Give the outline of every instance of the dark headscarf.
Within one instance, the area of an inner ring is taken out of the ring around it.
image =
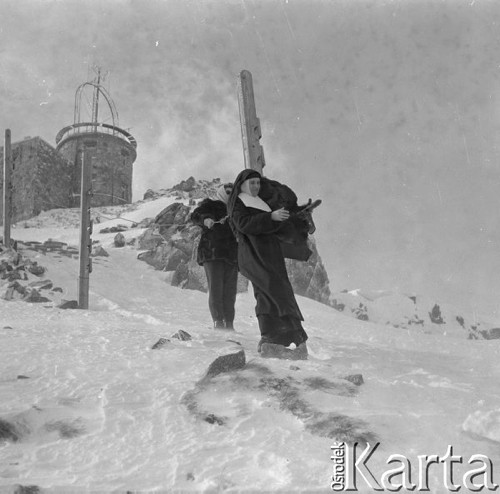
[[[249,179],[254,178],[261,178],[261,174],[255,170],[251,169],[245,169],[240,172],[236,178],[230,195],[228,201],[227,205],[228,213],[229,217],[231,218],[238,195],[241,193],[241,187],[244,182]]]

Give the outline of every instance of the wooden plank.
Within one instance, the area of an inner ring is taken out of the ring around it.
[[[250,168],[255,170],[262,174],[265,163],[264,152],[260,142],[262,136],[259,118],[257,118],[253,86],[252,74],[247,70],[242,70],[238,80],[238,97],[241,128],[245,168]]]
[[[10,129],[6,129],[5,132],[4,146],[3,161],[3,244],[9,249],[11,245],[11,224],[12,202],[12,163],[11,140],[11,133]]]

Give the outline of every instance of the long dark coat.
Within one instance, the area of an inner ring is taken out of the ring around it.
[[[209,199],[208,198],[203,200],[191,215],[191,221],[202,228],[202,232],[197,252],[197,261],[201,266],[207,261],[222,260],[233,264],[237,264],[237,254],[238,246],[234,235],[227,219],[227,211],[226,206],[222,201]],[[218,221],[225,219],[222,223],[215,223],[212,228],[208,228],[203,224],[206,218]]]
[[[245,206],[241,199],[237,198],[232,211],[232,222],[237,233],[238,243],[238,262],[240,272],[252,282],[258,289],[256,315],[267,314],[280,317],[290,316],[302,321],[303,318],[295,298],[287,273],[280,242],[276,234],[281,228],[280,222],[271,220],[271,213]]]

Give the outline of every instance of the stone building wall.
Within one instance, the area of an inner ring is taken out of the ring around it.
[[[81,153],[83,149],[84,159],[92,161],[92,188],[93,194],[91,206],[118,205],[132,202],[132,185],[133,163],[136,157],[136,150],[124,140],[119,137],[108,134],[98,133],[85,133],[71,136],[60,143],[57,149],[61,154],[74,164],[74,176],[72,187],[74,194],[80,194],[81,160]],[[79,206],[79,199],[72,205]]]
[[[42,211],[57,208],[69,207],[72,199],[71,195],[72,165],[65,159],[49,144],[39,137],[33,137],[11,145],[13,165],[12,178],[13,191],[12,200],[12,223],[38,215]],[[3,146],[0,150],[0,189],[3,197]],[[3,200],[0,200],[0,223],[3,216]]]

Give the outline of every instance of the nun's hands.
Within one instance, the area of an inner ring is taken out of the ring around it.
[[[276,210],[271,213],[271,218],[275,221],[284,221],[288,219],[290,215],[288,211],[283,208],[279,208],[281,209]]]

